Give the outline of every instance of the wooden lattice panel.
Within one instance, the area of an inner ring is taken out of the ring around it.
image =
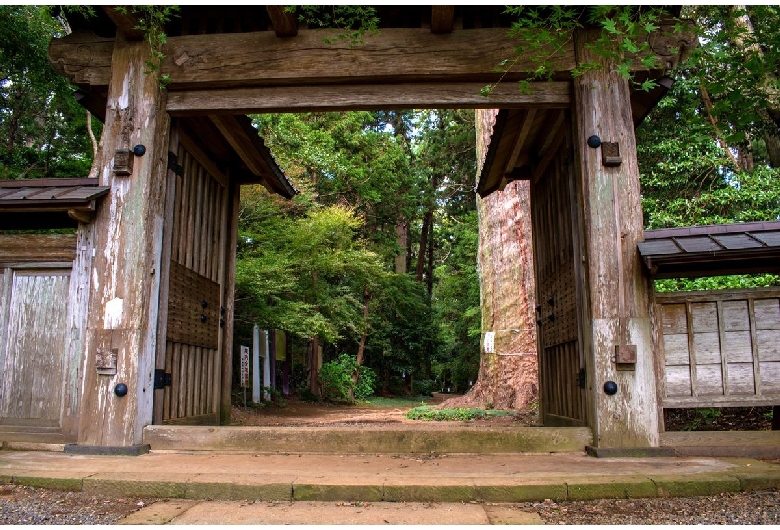
[[[657,313],[660,318],[660,338],[663,351],[664,407],[751,406],[769,405],[780,402],[780,307],[780,290],[771,288],[753,290],[667,293],[656,295]]]
[[[574,278],[574,271],[572,262],[568,261],[561,266],[556,274],[549,274],[543,281],[539,291],[541,296],[537,303],[541,307],[541,311],[537,313],[537,318],[541,318],[542,324],[540,328],[542,335],[542,341],[545,348],[555,345],[569,342],[578,338],[578,328],[576,294],[576,286]]]
[[[214,349],[218,348],[219,325],[220,317],[220,291],[219,284],[172,260],[170,270],[170,285],[168,307],[167,339],[173,342]]]

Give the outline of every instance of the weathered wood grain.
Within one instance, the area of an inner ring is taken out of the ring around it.
[[[165,58],[161,71],[171,78],[170,89],[254,86],[392,82],[427,79],[496,82],[504,75],[497,69],[504,59],[517,59],[505,80],[522,78],[537,66],[532,54],[515,55],[514,47],[528,44],[508,37],[506,28],[460,29],[438,35],[429,29],[384,28],[378,34],[366,36],[364,44],[356,47],[346,40],[327,44],[324,39],[333,33],[329,30],[300,30],[296,37],[280,38],[273,32],[235,33],[169,36],[164,50]],[[50,61],[59,72],[69,77],[74,84],[86,84],[95,87],[109,85],[113,41],[92,35],[74,34],[53,41],[49,50]],[[648,37],[652,44],[650,52],[660,59],[656,73],[673,67],[692,45],[690,35],[665,35],[665,27]],[[553,71],[567,73],[575,67],[573,42],[569,41],[564,46],[547,50]],[[630,69],[648,71],[637,57]],[[285,23],[283,31],[293,31]]]
[[[663,335],[663,343],[665,354],[665,366],[690,365],[690,355],[688,347],[688,336],[686,332],[685,334],[675,334]]]
[[[0,330],[7,339],[4,350],[0,391],[0,418],[7,420],[25,420],[40,421],[47,425],[60,425],[62,412],[63,372],[66,360],[67,312],[64,305],[68,297],[70,270],[14,271],[10,279],[10,296],[8,301],[6,327]]]
[[[716,332],[718,328],[717,310],[716,305],[713,301],[712,303],[691,303],[692,328],[694,333],[705,332]]]
[[[64,376],[62,427],[63,434],[78,439],[78,421],[85,364],[87,356],[86,345],[89,299],[94,243],[94,224],[82,225],[77,229],[76,256],[73,262],[70,279],[68,296],[67,349]]]
[[[657,314],[662,315],[664,329],[679,329],[688,319],[679,308],[684,307],[691,316],[688,334],[662,334],[662,343],[665,359],[663,368],[665,381],[662,401],[663,407],[753,406],[780,403],[780,385],[778,381],[780,361],[780,330],[773,329],[776,321],[775,312],[780,304],[780,289],[774,288],[695,292],[664,293],[656,296]],[[694,355],[688,355],[684,346],[687,337]],[[685,375],[686,370],[697,375],[692,381]],[[693,322],[695,314],[698,330],[711,330],[695,332]]]
[[[299,86],[213,89],[209,90],[186,90],[172,91],[168,99],[168,111],[175,117],[199,114],[243,114],[277,112],[329,112],[353,110],[377,110],[419,108],[558,108],[570,106],[571,83],[567,81],[544,83],[531,83],[531,93],[524,93],[514,82],[508,81],[495,86],[487,98],[479,93],[486,83],[399,83],[352,85]]]
[[[351,83],[365,80],[375,84],[400,78],[420,80],[428,78],[443,79],[454,76],[462,80],[498,80],[501,74],[494,69],[505,59],[514,56],[512,40],[507,38],[507,29],[491,28],[455,31],[451,34],[435,35],[428,30],[386,28],[377,34],[366,37],[364,45],[354,46],[344,41],[325,44],[329,30],[301,30],[295,39],[279,39],[271,32],[213,35],[197,35],[169,38],[165,48],[166,58],[162,66],[162,72],[171,76],[171,90],[196,86],[255,86],[337,83],[349,79]],[[552,57],[554,70],[569,71],[573,68],[573,51],[570,44]],[[522,72],[531,66],[531,60],[520,58],[513,71]]]
[[[682,366],[667,366],[665,370],[665,380],[666,396],[672,397],[685,396],[691,396],[692,392],[690,370],[688,365]]]
[[[219,379],[220,385],[219,391],[214,393],[219,396],[219,421],[222,425],[230,423],[232,379],[233,373],[233,346],[235,305],[235,289],[231,288],[223,291],[224,323],[222,339],[220,372],[216,373],[215,382]],[[225,279],[225,285],[234,287],[236,274],[236,256],[240,203],[240,188],[239,184],[234,184],[227,192],[222,210],[223,228],[222,232],[225,243],[224,250],[220,253],[219,268],[220,273]]]
[[[76,256],[76,244],[77,236],[73,234],[0,234],[0,263],[6,264],[24,262],[72,262]]]
[[[96,254],[94,258],[90,292],[83,390],[79,415],[79,444],[88,445],[127,446],[141,443],[143,427],[152,421],[152,381],[155,361],[160,259],[164,209],[168,130],[168,115],[163,111],[165,103],[156,75],[147,75],[145,62],[149,57],[148,43],[125,42],[119,37],[113,47],[112,63],[114,67],[108,89],[108,98],[101,147],[94,161],[95,171],[100,177],[101,185],[111,186],[110,194],[99,207],[94,221]],[[113,160],[116,149],[129,148],[139,144],[146,146],[146,155],[136,159],[132,177],[118,177],[113,174]],[[118,367],[116,376],[97,375],[94,355],[99,344],[109,344],[118,351]],[[129,395],[121,399],[114,394],[114,386],[121,382],[128,385]]]
[[[603,58],[593,53],[587,46],[600,36],[598,31],[584,30],[575,32],[574,40],[576,61],[604,64],[606,68],[587,72],[574,79],[574,146],[579,169],[578,184],[581,190],[579,206],[583,213],[587,300],[586,318],[592,349],[586,350],[589,380],[594,398],[594,435],[598,440],[597,444],[604,447],[657,446],[659,430],[652,334],[651,330],[649,286],[636,249],[637,243],[643,239],[643,224],[636,149],[628,83]],[[601,151],[587,146],[587,138],[595,134],[605,141],[618,142],[623,159],[619,167],[604,167],[601,162]],[[616,345],[637,346],[637,363],[628,370],[619,370],[613,360]],[[600,388],[608,380],[618,383],[618,394],[608,397]]]
[[[765,330],[780,330],[780,299],[757,299],[755,302],[755,312],[757,323],[757,329]]]

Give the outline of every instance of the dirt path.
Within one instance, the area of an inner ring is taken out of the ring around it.
[[[464,424],[475,426],[483,425],[500,426],[527,426],[535,424],[536,416],[530,413],[501,417],[493,417],[465,422],[426,422],[406,419],[405,414],[420,403],[414,403],[407,406],[378,406],[365,403],[353,405],[308,402],[290,398],[283,407],[272,405],[259,409],[239,407],[232,407],[232,424],[246,426],[319,426],[378,425],[408,424],[425,426],[429,428],[438,423],[445,423],[449,425]],[[433,397],[426,400],[426,405],[441,405],[450,395],[434,393]]]

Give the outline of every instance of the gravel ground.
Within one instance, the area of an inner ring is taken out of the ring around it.
[[[669,524],[692,525],[780,525],[780,491],[765,492],[739,493],[725,493],[712,496],[687,498],[613,499],[590,501],[523,503],[514,505],[526,511],[537,511],[545,524],[618,525],[648,525]]]
[[[630,499],[560,502],[551,501],[513,504],[517,508],[538,513],[545,524],[630,525],[673,524],[691,525],[706,524],[751,525],[765,524],[780,525],[780,491],[734,494],[729,493],[705,497],[662,499]],[[40,489],[20,486],[2,485],[0,489],[0,525],[27,525],[57,524],[80,525],[111,525],[133,512],[157,500],[146,498],[111,498],[83,493]]]
[[[9,485],[0,485],[0,525],[37,525],[54,524],[77,525],[110,525],[129,514],[155,501],[155,499],[127,498],[112,498],[80,492],[73,492]]]

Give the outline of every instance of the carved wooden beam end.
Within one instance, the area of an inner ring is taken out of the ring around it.
[[[140,18],[137,14],[133,14],[128,12],[123,12],[117,9],[119,6],[102,6],[102,9],[115,25],[118,33],[122,35],[127,41],[136,41],[144,39],[144,31],[136,29],[139,24]]]
[[[298,21],[294,13],[285,12],[285,6],[279,5],[269,5],[265,7],[277,37],[293,37],[298,35]]]
[[[454,25],[455,6],[445,6],[435,5],[431,7],[431,32],[435,34],[442,34],[453,33]]]

